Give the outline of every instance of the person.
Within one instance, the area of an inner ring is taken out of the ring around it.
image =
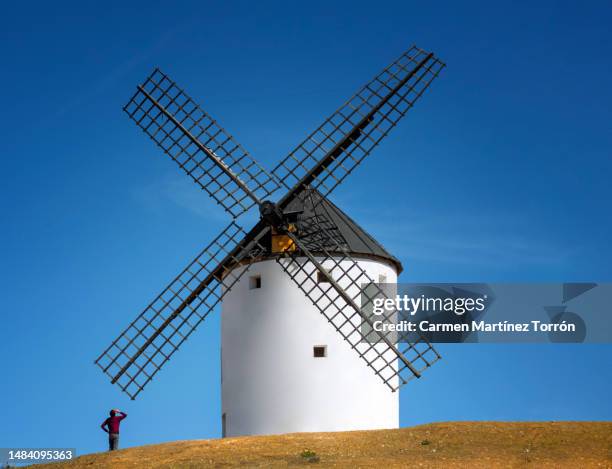
[[[110,412],[110,417],[103,422],[101,426],[102,430],[108,433],[109,439],[109,451],[117,450],[119,446],[119,432],[120,422],[127,417],[127,414],[117,409],[111,409]]]

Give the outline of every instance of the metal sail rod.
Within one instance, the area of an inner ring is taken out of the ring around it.
[[[346,303],[355,310],[368,325],[375,331],[374,325],[370,318],[361,311],[361,309],[346,292],[333,278],[300,241],[293,233],[286,231],[285,233],[314,265],[319,273],[325,277],[326,279],[334,288]],[[379,334],[379,336],[382,340],[410,370],[417,378],[421,378],[421,373],[417,370],[414,367],[404,355],[398,351],[394,344],[383,334]]]
[[[239,260],[232,257],[232,253],[242,251],[248,253],[270,229],[266,227],[251,240],[242,249],[242,243],[223,260],[217,269],[211,272],[173,312],[155,331],[127,362],[111,380],[112,385],[117,381],[147,348],[163,331],[188,305],[194,301],[197,297],[215,277],[220,279],[227,261],[234,259],[237,265]]]
[[[332,162],[361,135],[361,132],[372,120],[373,115],[378,111],[433,57],[434,53],[430,53],[403,79],[366,115],[356,124],[350,133],[349,133],[341,140],[307,173],[302,177],[290,191],[278,202],[278,206],[282,209],[286,207],[293,199],[295,193],[311,183],[320,173],[325,168]]]
[[[204,145],[194,136],[169,112],[158,102],[140,85],[136,86],[154,105],[202,151],[224,172],[259,206],[261,202],[259,199],[240,178],[240,177],[233,172],[225,162]]]

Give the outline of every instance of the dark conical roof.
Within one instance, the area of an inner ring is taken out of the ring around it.
[[[345,246],[351,254],[363,257],[379,258],[388,262],[395,268],[398,274],[402,271],[403,267],[400,261],[392,255],[377,241],[345,213],[328,199],[324,197],[317,191],[313,189],[307,189],[289,204],[285,210],[285,212],[304,210],[303,214],[298,218],[307,218],[316,213],[321,215],[325,218],[328,225],[332,225],[338,232],[345,242]]]

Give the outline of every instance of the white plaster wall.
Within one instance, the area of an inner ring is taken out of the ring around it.
[[[391,391],[334,329],[274,260],[267,260],[254,264],[224,299],[222,307],[222,411],[225,415],[226,436],[304,432],[396,428],[399,424],[399,393]],[[389,283],[396,283],[396,271],[386,264],[370,260],[359,260],[360,266],[377,282],[381,273]],[[327,345],[327,358],[313,358],[314,345]],[[249,277],[261,274],[262,289],[249,289]]]

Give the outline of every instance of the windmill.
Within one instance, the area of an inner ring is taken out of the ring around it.
[[[224,435],[398,427],[398,389],[441,357],[425,338],[398,344],[391,336],[374,330],[367,308],[374,298],[387,294],[381,284],[395,282],[402,265],[327,198],[412,107],[445,66],[433,54],[412,46],[355,94],[268,173],[221,126],[158,68],[142,83],[123,110],[197,184],[231,215],[232,221],[195,258],[94,361],[133,400],[222,299],[222,418]],[[257,206],[260,220],[248,231],[237,224],[238,217]]]

